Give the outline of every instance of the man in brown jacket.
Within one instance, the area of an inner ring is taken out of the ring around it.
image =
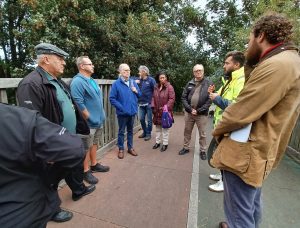
[[[273,168],[277,166],[284,153],[291,134],[300,112],[300,59],[296,48],[290,43],[292,32],[292,25],[284,16],[277,14],[270,14],[262,17],[256,22],[252,30],[246,54],[247,65],[253,68],[251,72],[246,69],[246,83],[235,103],[226,108],[221,119],[212,134],[220,143],[213,156],[211,162],[215,167],[223,170],[224,192],[224,209],[227,221],[219,223],[219,227],[228,227],[232,228],[241,227],[253,228],[258,226],[261,218],[261,185]],[[239,142],[232,139],[231,133],[252,123],[247,142]]]

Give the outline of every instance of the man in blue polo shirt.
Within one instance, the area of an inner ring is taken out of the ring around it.
[[[94,72],[94,66],[92,62],[88,56],[81,56],[77,58],[76,62],[79,72],[73,79],[71,85],[71,92],[72,96],[79,108],[83,116],[87,121],[90,129],[90,133],[89,137],[83,136],[83,140],[85,144],[87,144],[88,149],[84,163],[84,180],[91,184],[96,184],[98,180],[91,172],[105,172],[109,171],[109,166],[104,166],[97,162],[97,158],[96,154],[102,130],[103,123],[105,120],[105,114],[103,106],[103,99],[102,92],[96,81],[91,77]],[[91,166],[89,166],[89,162],[91,162]]]
[[[156,83],[154,79],[149,75],[149,70],[147,66],[142,65],[138,68],[139,72],[140,79],[135,81],[138,83],[142,95],[138,98],[139,114],[140,122],[142,127],[143,133],[138,137],[140,138],[144,138],[145,142],[151,139],[152,125],[152,116],[151,101],[153,94],[154,88]],[[147,117],[147,124],[146,121],[146,115]]]

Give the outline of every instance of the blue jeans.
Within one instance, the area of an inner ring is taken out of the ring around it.
[[[127,128],[127,145],[128,149],[129,149],[133,148],[133,130],[134,120],[135,116],[118,116],[119,131],[118,132],[118,144],[119,150],[124,150],[124,142],[125,128]]]
[[[261,222],[262,212],[261,192],[261,188],[256,188],[245,183],[241,178],[234,174],[228,171],[222,171],[224,186],[224,210],[228,225],[231,228],[255,228],[259,227],[259,223]]]
[[[139,116],[141,125],[143,130],[143,134],[146,136],[151,136],[152,128],[152,110],[150,105],[146,105],[148,106],[139,106]],[[147,114],[147,125],[145,119]]]

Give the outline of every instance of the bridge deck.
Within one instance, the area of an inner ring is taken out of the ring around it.
[[[126,153],[123,160],[118,160],[116,147],[105,154],[101,160],[102,163],[111,167],[111,171],[107,173],[99,173],[95,174],[100,180],[95,191],[76,202],[72,201],[70,189],[66,186],[59,192],[62,202],[62,207],[73,212],[74,216],[71,221],[59,224],[51,222],[48,223],[48,228],[65,227],[107,228],[118,227],[143,228],[176,228],[193,227],[217,227],[218,222],[224,219],[222,201],[223,194],[208,191],[207,186],[214,181],[209,180],[208,174],[216,171],[207,165],[206,161],[199,160],[194,156],[195,130],[193,136],[191,152],[183,156],[178,156],[178,151],[182,148],[184,123],[183,116],[176,116],[174,125],[171,130],[168,150],[162,153],[158,150],[153,150],[152,147],[155,142],[154,137],[147,142],[137,137],[139,133],[134,136],[134,147],[139,155],[134,157]],[[300,227],[300,166],[285,156],[279,168],[270,175],[263,188],[264,211],[262,228],[277,227]],[[192,184],[193,194],[190,195],[192,174],[197,176],[197,181]],[[207,128],[208,143],[210,140],[211,123]],[[189,205],[191,195],[194,206]],[[195,158],[197,164],[192,165]]]

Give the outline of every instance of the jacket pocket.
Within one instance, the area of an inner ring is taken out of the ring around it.
[[[227,167],[240,173],[245,173],[247,170],[250,164],[251,154],[250,144],[251,142],[244,143],[238,142],[233,140],[228,137],[225,137],[221,142],[219,146],[220,147],[219,156],[220,162],[224,168]]]

